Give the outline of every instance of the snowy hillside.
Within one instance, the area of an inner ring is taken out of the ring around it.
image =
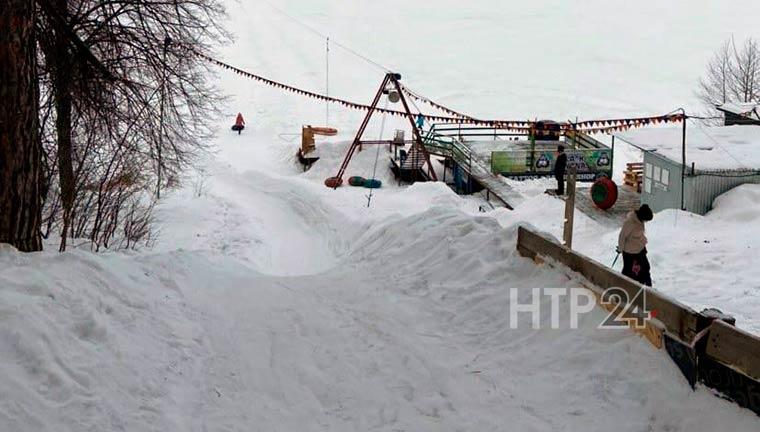
[[[515,229],[502,229],[492,218],[472,216],[447,206],[437,206],[412,216],[384,218],[353,239],[353,245],[330,271],[310,276],[284,277],[268,275],[235,258],[217,253],[180,251],[131,257],[69,253],[63,256],[23,256],[4,250],[2,260],[14,267],[3,272],[2,394],[9,395],[0,412],[4,430],[251,430],[459,430],[598,430],[687,429],[699,426],[712,430],[731,423],[733,430],[754,430],[757,417],[700,389],[693,393],[673,363],[628,331],[600,331],[595,327],[605,314],[600,309],[582,318],[580,330],[532,330],[527,315],[517,331],[508,328],[507,288],[558,287],[574,286],[577,282],[558,272],[540,268],[514,252]],[[295,270],[315,256],[297,253],[304,243],[294,243],[290,252]],[[291,191],[301,191],[299,182],[291,181]]]
[[[532,287],[579,287],[574,275],[521,258],[515,250],[517,226],[525,223],[558,235],[563,203],[542,193],[545,183],[526,183],[524,203],[513,212],[502,209],[482,213],[478,198],[458,196],[441,183],[397,186],[387,168],[387,149],[366,148],[353,159],[347,174],[381,178],[384,187],[374,192],[368,208],[367,189],[344,187],[332,191],[321,183],[336,170],[363,113],[330,108],[330,124],[341,131],[335,140],[316,142],[322,159],[307,173],[294,160],[301,124],[324,124],[326,107],[220,70],[221,89],[230,95],[220,122],[216,151],[198,172],[188,173],[187,185],[164,199],[158,209],[159,242],[151,249],[134,252],[21,254],[7,247],[0,249],[0,431],[531,431],[758,430],[758,416],[699,387],[693,392],[673,362],[632,332],[596,329],[605,314],[600,308],[582,317],[579,329],[532,330],[529,316],[521,315],[518,329],[509,328],[509,288],[519,288],[521,302],[528,302]],[[565,118],[665,113],[682,104],[698,109],[692,91],[707,59],[724,38],[741,29],[756,32],[760,5],[755,1],[716,2],[606,1],[562,2],[449,1],[417,2],[353,0],[242,0],[228,3],[235,43],[219,51],[226,61],[276,79],[322,92],[325,82],[325,41],[270,6],[268,1],[323,33],[402,73],[409,87],[463,111],[485,116]],[[716,306],[736,315],[741,326],[760,333],[760,278],[755,261],[759,207],[736,211],[733,202],[757,202],[758,188],[745,186],[718,199],[715,211],[703,217],[674,212],[660,213],[648,228],[657,287],[694,307]],[[382,78],[382,70],[333,45],[330,55],[330,93],[364,103],[370,100]],[[576,243],[578,250],[606,263],[613,260],[616,232],[578,213]],[[240,136],[228,131],[237,111],[246,115],[247,127]],[[403,126],[398,119],[387,119],[382,137]],[[381,137],[378,118],[367,134]]]

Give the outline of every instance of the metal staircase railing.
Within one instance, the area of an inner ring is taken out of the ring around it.
[[[424,136],[423,143],[429,153],[435,154],[453,159],[457,163],[464,168],[467,172],[471,172],[472,164],[472,151],[464,144],[455,137],[447,135],[438,134],[435,129],[435,125],[433,125]]]

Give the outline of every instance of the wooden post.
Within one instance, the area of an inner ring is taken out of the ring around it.
[[[576,188],[576,168],[571,168],[567,177],[567,197],[565,201],[565,208],[563,228],[563,243],[567,248],[572,248],[573,227],[574,221],[575,200]]]

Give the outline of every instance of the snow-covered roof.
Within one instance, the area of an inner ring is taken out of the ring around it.
[[[688,126],[686,140],[687,146],[686,153],[687,165],[694,163],[697,170],[723,170],[760,169],[760,127],[748,125],[744,125],[717,127]],[[682,159],[682,127],[671,128],[653,128],[643,129],[616,134],[621,139],[643,150],[653,152],[679,163]]]
[[[752,102],[742,103],[731,102],[716,106],[719,110],[755,119],[756,120],[760,120],[760,102]]]

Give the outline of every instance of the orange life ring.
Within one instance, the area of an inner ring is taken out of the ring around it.
[[[591,193],[592,200],[597,207],[603,210],[606,210],[614,206],[618,198],[618,189],[616,184],[606,176],[603,176],[596,180],[593,184],[590,191]]]

